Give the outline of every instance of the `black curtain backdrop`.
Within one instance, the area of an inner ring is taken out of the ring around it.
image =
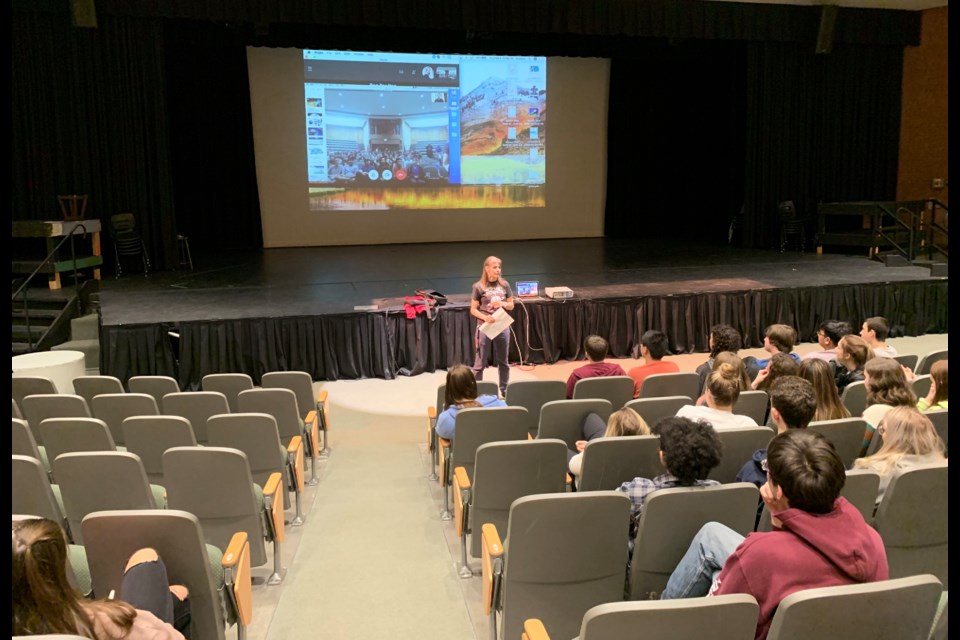
[[[202,377],[208,373],[231,372],[247,373],[258,385],[264,372],[283,370],[307,371],[316,380],[388,378],[446,369],[456,363],[472,363],[475,323],[466,306],[442,307],[434,321],[421,314],[409,320],[404,312],[186,322],[179,323],[179,361],[164,325],[103,326],[101,333],[101,372],[125,380],[134,375],[167,375],[177,379],[184,390],[198,390]],[[540,364],[581,358],[584,337],[597,332],[608,338],[612,358],[637,357],[640,338],[646,329],[656,327],[669,335],[671,353],[708,352],[708,327],[721,322],[731,324],[743,334],[745,348],[762,347],[764,327],[779,321],[795,328],[801,342],[814,342],[817,327],[824,319],[841,319],[856,326],[869,315],[908,319],[890,328],[892,337],[947,332],[948,284],[944,279],[915,282],[795,288],[561,302],[549,301],[519,304],[513,314],[510,362]]]

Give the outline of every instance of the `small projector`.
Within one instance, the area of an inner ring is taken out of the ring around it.
[[[558,286],[556,287],[546,287],[545,292],[546,296],[552,299],[572,299],[574,294],[570,288],[563,286]]]

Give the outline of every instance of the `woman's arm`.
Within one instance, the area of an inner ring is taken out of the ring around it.
[[[492,322],[494,321],[492,317],[480,311],[479,306],[479,301],[474,298],[471,302],[470,314],[482,322]]]

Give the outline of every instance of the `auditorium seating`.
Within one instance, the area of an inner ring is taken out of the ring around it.
[[[841,458],[846,469],[851,469],[855,459],[859,457],[865,432],[867,428],[867,422],[859,417],[853,417],[840,419],[810,422],[808,428],[823,434],[834,446]],[[875,434],[875,438],[879,440],[880,436]]]
[[[163,399],[162,404],[163,414],[184,417],[190,424],[198,444],[207,444],[208,439],[207,428],[207,422],[211,416],[229,413],[236,410],[230,408],[227,396],[220,392],[214,391],[190,391],[167,394]]]
[[[159,410],[156,402],[152,395],[137,393],[118,393],[116,394],[101,394],[94,397],[92,407],[93,417],[103,420],[109,428],[116,444],[122,446],[125,442],[122,426],[123,421],[128,417],[148,415],[159,415]]]
[[[508,406],[522,406],[528,410],[528,418],[530,422],[529,433],[534,438],[537,434],[541,407],[547,402],[565,399],[566,389],[565,383],[560,380],[522,380],[510,382],[507,386],[505,401]],[[495,390],[489,393],[496,393],[496,383],[485,383],[491,385]],[[480,384],[484,384],[481,380]]]
[[[675,416],[681,407],[693,403],[693,399],[688,396],[680,395],[678,396],[666,396],[634,399],[625,404],[625,408],[630,408],[637,412],[645,421],[651,427],[665,417]]]
[[[152,375],[145,375],[143,376],[132,376],[128,381],[128,390],[132,393],[144,393],[152,396],[155,400],[158,407],[162,406],[162,399],[166,394],[180,392],[180,386],[174,378],[168,376]]]
[[[659,437],[652,435],[640,435],[594,439],[584,450],[581,466],[581,475],[578,479],[577,491],[613,490],[637,477],[653,478],[665,472],[659,456]]]
[[[202,377],[201,382],[201,391],[213,391],[222,393],[226,397],[231,412],[235,412],[239,411],[237,398],[240,392],[255,388],[252,379],[249,375],[241,373],[219,373],[215,374],[208,374]]]
[[[436,404],[427,407],[427,436],[428,448],[432,453],[432,471],[428,478],[430,480],[437,480],[436,469],[439,462],[439,450],[438,437],[435,430],[437,418],[445,409],[445,382],[437,387]],[[497,383],[492,381],[477,381],[477,395],[499,395],[499,388]],[[440,477],[441,485],[446,481],[446,477]]]
[[[633,379],[629,376],[609,376],[586,378],[577,381],[574,386],[573,399],[605,399],[609,401],[613,411],[617,411],[633,398]]]
[[[172,415],[158,415],[156,416],[133,416],[125,419],[122,424],[126,446],[126,450],[139,456],[142,462],[149,481],[153,484],[166,485],[162,460],[165,451],[173,447],[198,446],[190,422],[183,417]]]
[[[87,375],[74,378],[72,382],[76,394],[82,396],[86,401],[88,406],[92,406],[93,397],[100,394],[109,393],[123,393],[126,391],[121,381],[117,378],[113,376],[99,375]]]
[[[547,402],[542,406],[540,415],[537,438],[558,438],[564,441],[570,450],[576,451],[576,441],[583,439],[582,426],[586,417],[592,412],[598,415],[605,424],[613,410],[609,400],[601,399],[571,399]]]
[[[776,432],[772,428],[764,427],[738,427],[719,430],[717,434],[722,444],[722,453],[720,463],[709,472],[708,478],[723,483],[735,482],[736,476],[746,463],[752,460],[753,455],[758,449],[765,448]]]

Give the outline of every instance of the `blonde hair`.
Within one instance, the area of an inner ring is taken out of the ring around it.
[[[650,429],[644,418],[631,408],[624,408],[612,413],[608,420],[604,437],[612,437],[642,435],[650,435]]]
[[[713,397],[714,403],[720,407],[732,407],[736,402],[741,391],[741,384],[739,372],[732,364],[726,363],[722,363],[714,369],[708,378],[707,387]]]
[[[740,375],[740,383],[742,391],[751,387],[751,381],[745,365],[739,355],[731,351],[722,351],[716,355],[711,371],[718,369],[721,364],[729,364],[736,368]]]
[[[486,267],[490,265],[494,261],[498,262],[502,265],[502,261],[499,257],[490,255],[484,261],[479,282],[484,285],[490,283],[490,280],[487,278]],[[506,286],[506,282],[501,276],[496,282],[502,286]]]
[[[859,336],[851,334],[842,337],[838,344],[842,350],[853,362],[856,369],[863,369],[866,363],[875,358],[874,350]]]
[[[946,461],[944,444],[929,418],[914,407],[900,406],[889,410],[881,421],[884,431],[882,437],[883,443],[877,452],[870,456],[857,459],[854,463],[855,468],[869,467],[880,461],[881,475],[886,475],[893,471],[896,464],[906,455],[926,456],[932,454],[938,454]]]

